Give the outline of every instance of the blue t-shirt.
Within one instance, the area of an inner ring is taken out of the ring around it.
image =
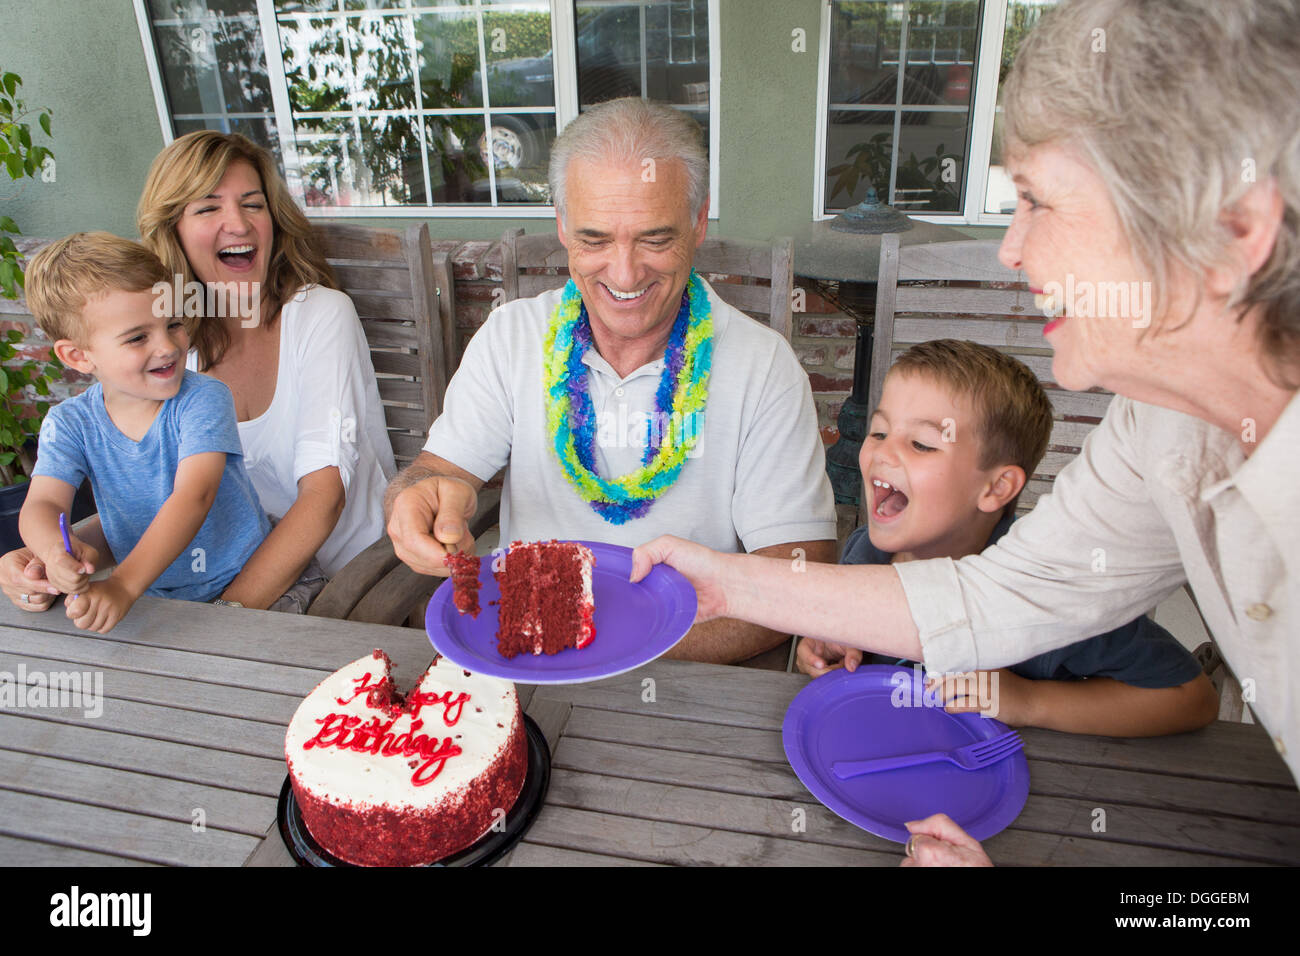
[[[77,488],[90,477],[105,537],[116,558],[121,562],[136,546],[171,493],[180,460],[205,452],[225,452],[226,465],[218,491],[205,521],[194,538],[146,592],[151,595],[183,600],[207,601],[219,596],[267,535],[271,527],[245,470],[232,395],[224,382],[186,370],[177,396],[165,401],[146,435],[136,443],[116,427],[105,409],[102,386],[97,382],[83,393],[51,408],[42,426],[34,475],[53,477]]]
[[[1172,634],[1145,615],[1112,631],[1037,656],[1008,668],[1016,675],[1033,680],[1071,680],[1089,677],[1108,677],[1130,685],[1146,688],[1163,688],[1179,686],[1197,677],[1203,670],[1195,658]],[[890,564],[893,555],[875,547],[869,539],[868,526],[856,528],[846,543],[840,564]],[[992,546],[1010,527],[1015,516],[1005,516],[994,529],[985,547]]]

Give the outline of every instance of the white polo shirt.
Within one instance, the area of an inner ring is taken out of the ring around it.
[[[433,423],[425,449],[487,481],[506,465],[501,511],[501,541],[559,538],[592,540],[634,547],[662,534],[678,535],[729,553],[806,540],[834,540],[836,532],[833,499],[808,378],[784,337],[721,301],[709,288],[715,337],[709,395],[699,442],[674,483],[642,517],[617,526],[599,516],[567,480],[548,440],[543,380],[544,338],[562,290],[510,303],[493,311],[469,344],[446,393],[443,414]],[[595,460],[601,477],[618,477],[640,467],[663,364],[662,357],[621,378],[593,348],[584,356],[590,394],[599,425]]]

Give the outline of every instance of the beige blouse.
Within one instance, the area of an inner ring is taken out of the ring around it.
[[[1274,427],[1248,459],[1239,444],[1253,424],[1246,420],[1239,436],[1185,414],[1117,397],[1075,461],[1062,471],[1053,490],[996,545],[959,561],[940,559],[895,564],[919,631],[927,667],[940,673],[1005,666],[1110,629],[1147,612],[1178,587],[1188,582],[1215,641],[1243,688],[1243,695],[1300,781],[1300,397],[1293,397]]]

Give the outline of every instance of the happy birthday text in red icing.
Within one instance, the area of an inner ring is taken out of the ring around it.
[[[338,705],[345,705],[362,694],[367,694],[367,704],[388,714],[387,722],[375,715],[364,721],[361,717],[337,713],[315,720],[322,725],[316,736],[305,742],[302,749],[333,746],[340,749],[404,759],[421,758],[410,779],[414,786],[424,786],[436,778],[449,759],[463,752],[450,736],[443,738],[417,733],[425,724],[419,716],[421,709],[443,704],[442,720],[448,728],[457,724],[471,695],[461,691],[454,699],[452,690],[440,694],[413,692],[403,701],[393,688],[391,680],[387,678],[372,683],[372,674],[367,673],[353,682],[358,685],[349,698],[336,698]],[[393,735],[392,727],[405,711],[412,717],[409,731]]]

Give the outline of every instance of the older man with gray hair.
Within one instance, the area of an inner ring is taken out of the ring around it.
[[[834,561],[835,516],[809,381],[784,337],[725,304],[691,268],[695,252],[705,238],[708,212],[708,162],[696,123],[669,107],[630,98],[599,104],[571,123],[553,147],[550,174],[559,238],[568,251],[571,280],[566,287],[496,309],[469,343],[421,455],[391,482],[385,502],[388,531],[398,556],[418,573],[446,575],[446,549],[473,549],[466,521],[475,511],[476,490],[505,466],[501,513],[502,541],[565,538],[635,546],[661,533],[679,534],[721,550],[814,561]],[[698,623],[671,654],[698,660],[732,663],[772,649],[785,635],[734,619]]]

